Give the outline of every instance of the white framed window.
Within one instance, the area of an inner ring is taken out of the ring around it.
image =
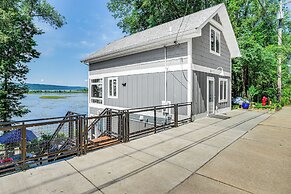
[[[220,56],[221,47],[220,36],[220,31],[219,31],[213,27],[211,25],[210,27],[210,52],[212,53]]]
[[[102,104],[103,102],[103,79],[101,78],[97,78],[99,79],[91,79],[90,82],[90,102],[93,103]]]
[[[227,102],[228,98],[228,79],[220,78],[219,79],[219,103]]]
[[[118,98],[118,78],[116,77],[111,77],[113,78],[108,78],[108,98]]]

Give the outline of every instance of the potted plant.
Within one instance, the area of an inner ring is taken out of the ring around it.
[[[244,109],[248,109],[250,104],[249,100],[245,99],[243,99],[242,108]]]

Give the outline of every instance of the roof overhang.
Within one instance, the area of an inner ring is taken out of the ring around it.
[[[154,39],[150,41],[142,42],[138,44],[134,44],[127,47],[123,47],[122,49],[117,49],[111,52],[101,56],[97,57],[87,58],[81,61],[82,62],[87,64],[90,63],[94,63],[98,62],[112,59],[120,57],[150,50],[167,46],[181,43],[193,38],[201,36],[202,28],[208,23],[213,22],[213,17],[217,14],[219,15],[222,25],[221,29],[224,35],[225,40],[229,50],[231,58],[241,57],[241,55],[236,37],[235,36],[226,8],[224,4],[221,4],[217,10],[197,28],[193,29],[194,30],[183,31],[183,33],[177,35],[176,33],[165,36],[161,38]]]
[[[192,31],[185,32],[184,31],[183,36],[177,36],[176,34],[172,34],[168,36],[150,41],[144,42],[139,44],[135,44],[128,47],[126,47],[120,50],[115,50],[115,51],[99,57],[89,59],[85,59],[80,62],[87,63],[94,63],[98,62],[112,59],[124,56],[131,55],[137,53],[155,49],[159,48],[176,44],[179,44],[185,42],[190,39],[193,38],[201,36],[201,30],[190,30]]]

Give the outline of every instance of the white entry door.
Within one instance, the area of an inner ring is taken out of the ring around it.
[[[215,82],[214,77],[207,77],[207,114],[209,115],[214,114],[215,102]]]

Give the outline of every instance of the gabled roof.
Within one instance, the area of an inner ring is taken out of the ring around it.
[[[199,11],[181,18],[165,23],[143,31],[136,33],[113,42],[109,44],[100,50],[90,55],[82,61],[86,63],[95,62],[106,60],[139,52],[150,49],[154,47],[162,47],[169,44],[173,44],[177,37],[178,43],[182,39],[201,36],[201,30],[217,13],[219,16],[223,27],[223,31],[225,38],[226,42],[230,51],[232,58],[239,57],[240,53],[236,39],[229,18],[226,8],[224,4],[220,4],[204,10]],[[178,36],[177,36],[178,30],[179,32]]]

